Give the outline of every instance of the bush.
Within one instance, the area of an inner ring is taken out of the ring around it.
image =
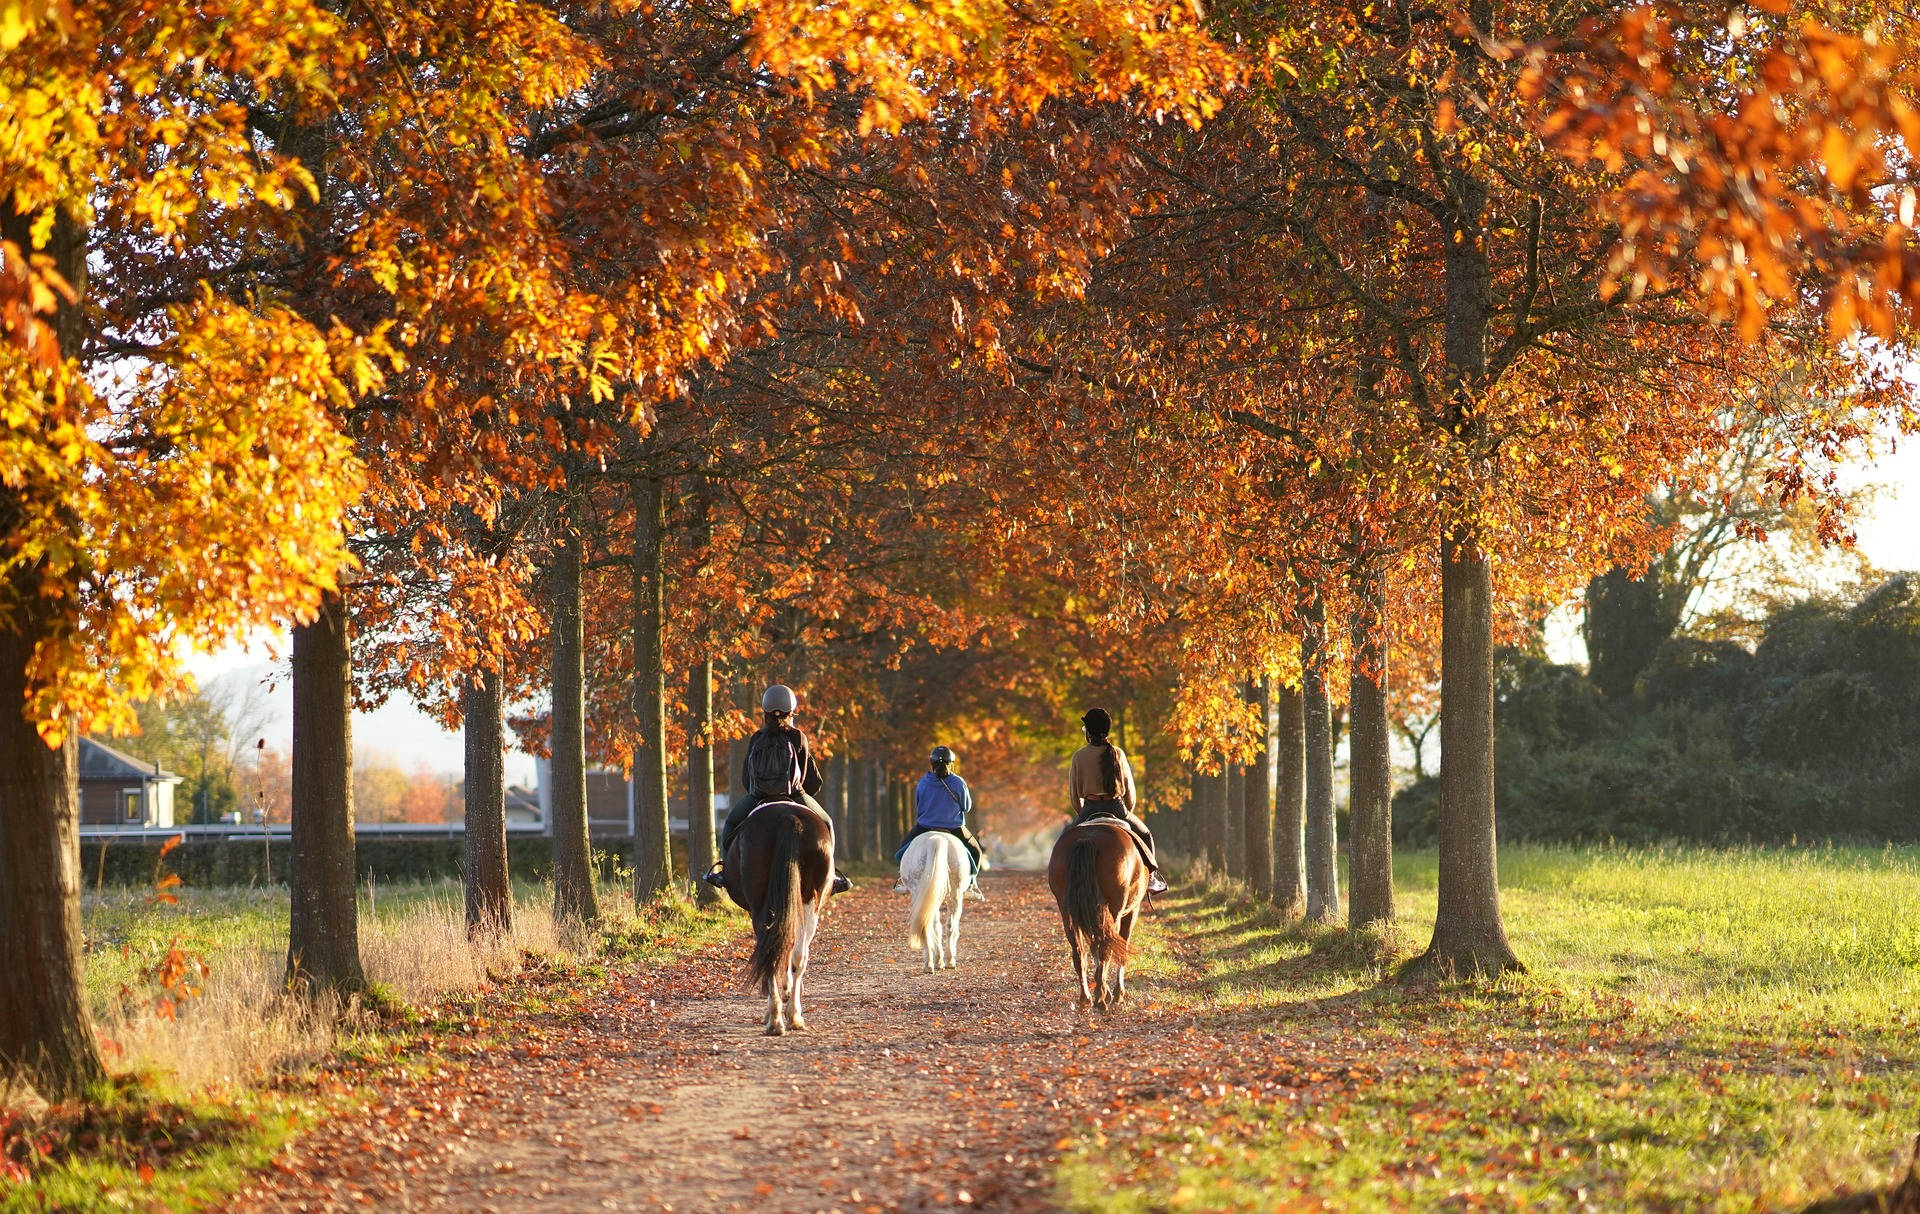
[[[1810,841],[1920,841],[1920,596],[1906,578],[1895,578],[1854,604],[1808,601],[1781,607],[1766,621],[1761,642],[1751,654],[1733,644],[1677,638],[1668,642],[1639,676],[1634,694],[1610,704],[1581,672],[1522,654],[1504,654],[1496,681],[1496,801],[1500,836],[1512,841],[1648,843],[1667,840],[1709,843]],[[1409,844],[1428,844],[1438,835],[1439,782],[1430,778],[1395,797],[1395,838]]]

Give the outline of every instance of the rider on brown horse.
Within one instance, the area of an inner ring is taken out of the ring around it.
[[[1162,892],[1168,887],[1160,875],[1150,828],[1135,814],[1136,792],[1133,774],[1125,754],[1110,741],[1112,718],[1104,708],[1094,707],[1081,718],[1087,744],[1073,755],[1070,770],[1070,796],[1078,811],[1073,826],[1095,818],[1112,817],[1124,823],[1132,833],[1143,860],[1150,872],[1149,892]]]
[[[764,724],[751,738],[736,787],[745,793],[733,798],[718,847],[723,857],[754,808],[764,803],[779,801],[800,803],[831,822],[831,818],[814,797],[824,783],[805,734],[790,720],[797,707],[796,693],[784,684],[774,684],[762,697]],[[724,889],[723,861],[717,861],[700,879],[714,887]],[[837,871],[832,878],[832,893],[846,892],[851,882]]]

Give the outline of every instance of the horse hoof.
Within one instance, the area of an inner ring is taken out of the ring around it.
[[[765,1035],[771,1037],[777,1037],[784,1036],[787,1030],[784,1025],[780,1023],[776,1023],[768,1026],[765,1030]]]
[[[808,1026],[805,1021],[796,1019],[789,1027],[791,1031],[796,1033],[808,1031]]]

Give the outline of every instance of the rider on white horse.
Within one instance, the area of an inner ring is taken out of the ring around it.
[[[966,827],[966,815],[974,809],[972,794],[964,779],[950,771],[958,758],[948,746],[933,747],[929,762],[929,772],[923,775],[914,790],[916,822],[893,853],[892,859],[898,864],[914,840],[933,830],[956,836],[966,848],[970,863],[970,891],[984,901],[984,894],[979,888],[978,875],[983,865],[983,848]],[[896,892],[905,892],[905,884],[896,883]]]

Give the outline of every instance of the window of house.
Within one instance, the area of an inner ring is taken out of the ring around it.
[[[137,823],[144,821],[143,798],[139,789],[128,789],[121,792],[122,816],[124,822]]]

